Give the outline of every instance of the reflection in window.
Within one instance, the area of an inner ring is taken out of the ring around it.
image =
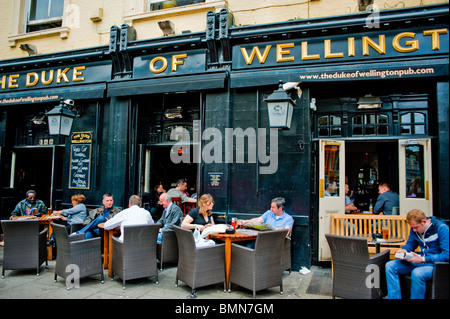
[[[389,117],[385,114],[366,114],[362,115],[356,115],[352,117],[352,136],[370,136],[389,135],[388,123],[389,125]]]
[[[334,115],[330,115],[328,116],[322,116],[318,118],[318,125],[319,137],[342,137],[341,118],[342,117]]]
[[[62,26],[62,21],[64,6],[64,0],[29,0],[28,3],[27,28],[26,32],[30,32],[54,28]]]
[[[171,8],[176,7],[178,7],[192,4],[205,2],[205,0],[148,0],[148,11],[152,11]]]
[[[406,185],[406,196],[412,198],[424,198],[424,145],[410,145],[405,148]]]
[[[406,113],[400,116],[400,126],[402,135],[421,135],[426,134],[426,117],[424,113],[414,112]]]
[[[338,196],[339,186],[339,146],[335,145],[325,145],[325,166],[324,164],[325,189],[324,196]]]

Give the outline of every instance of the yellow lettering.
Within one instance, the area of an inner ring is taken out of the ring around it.
[[[331,40],[329,39],[327,39],[324,41],[325,53],[324,55],[325,59],[330,58],[341,58],[345,55],[344,54],[343,52],[331,53]]]
[[[29,87],[34,86],[38,83],[39,77],[37,73],[35,72],[29,72],[31,73],[27,73],[26,80],[26,87]]]
[[[348,56],[350,57],[354,57],[355,55],[355,38],[353,37],[349,37],[348,40]]]
[[[16,75],[10,75],[9,78],[8,84],[8,88],[18,88],[17,79],[21,76],[18,74],[14,74]]]
[[[248,56],[248,54],[245,48],[241,48],[241,51],[245,60],[247,65],[251,65],[255,56],[256,55],[260,63],[260,64],[264,64],[267,57],[270,51],[271,47],[271,45],[267,45],[265,48],[263,55],[261,55],[261,53],[258,47],[254,46],[252,50],[250,56]]]
[[[423,31],[423,35],[426,36],[432,36],[432,50],[439,50],[440,48],[440,42],[439,35],[442,34],[446,34],[448,33],[448,29],[436,29],[434,30],[429,30]]]
[[[290,50],[283,50],[285,49],[294,47],[294,43],[288,43],[284,44],[278,44],[276,48],[276,61],[279,62],[285,62],[294,61],[294,56],[291,56],[283,57],[284,55],[288,55],[290,54]]]
[[[0,80],[1,88],[4,89],[6,88],[6,75],[3,75]]]
[[[185,52],[184,54],[180,54],[172,56],[172,71],[175,72],[177,71],[177,65],[183,65],[184,63],[184,61],[177,59],[183,59],[187,58],[187,54]]]
[[[307,60],[320,59],[320,54],[316,54],[310,55],[308,53],[308,44],[307,42],[303,42],[301,43],[302,49],[302,60]]]
[[[385,35],[379,35],[379,44],[376,43],[371,39],[367,36],[362,37],[363,47],[363,55],[365,56],[369,55],[369,46],[373,48],[374,50],[380,54],[385,54]]]
[[[54,70],[49,70],[49,77],[47,81],[46,76],[46,71],[45,70],[41,72],[41,83],[45,85],[48,85],[52,83],[53,82],[54,74]]]
[[[72,80],[75,82],[84,81],[84,77],[82,77],[83,73],[80,71],[85,70],[85,66],[77,66],[79,67],[74,67]],[[79,76],[81,77],[78,77]]]
[[[405,37],[409,37],[414,38],[416,34],[412,32],[404,32],[396,35],[393,40],[392,44],[394,49],[397,51],[402,53],[406,53],[415,51],[419,49],[419,42],[416,40],[407,40],[405,41],[405,45],[409,47],[404,47],[400,45],[400,40]]]
[[[160,73],[164,72],[167,68],[168,64],[167,59],[163,57],[155,57],[150,63],[149,67],[151,71],[151,72],[156,73]],[[163,64],[161,68],[160,69],[156,69],[155,67],[155,63],[159,61],[161,61]]]
[[[64,80],[67,84],[69,81],[68,77],[67,76],[67,72],[71,69],[69,68],[65,68],[62,72],[61,69],[58,69],[57,71],[57,75],[56,82],[59,83],[61,82],[61,79],[65,79]]]

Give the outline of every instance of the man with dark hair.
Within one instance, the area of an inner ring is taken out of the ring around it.
[[[188,202],[192,202],[195,203],[198,201],[195,199],[187,196],[184,192],[187,188],[187,181],[184,179],[178,179],[176,183],[176,187],[171,189],[166,193],[173,197],[180,197],[182,203]]]
[[[113,217],[121,211],[121,209],[112,206],[114,202],[112,193],[104,193],[102,201],[103,206],[90,211],[88,216],[84,219],[83,223],[84,227],[75,233],[85,233],[86,239],[100,237],[100,230],[98,225],[105,222],[109,219]]]
[[[47,213],[47,208],[43,201],[36,198],[36,191],[32,190],[28,190],[26,193],[26,198],[18,203],[12,213],[10,219],[14,217],[21,216],[31,215],[40,216]],[[36,209],[36,214],[35,212]]]
[[[374,214],[388,215],[392,215],[393,207],[399,207],[399,195],[391,190],[390,184],[385,183],[381,183],[378,188],[379,190],[379,195],[375,204],[373,211]]]

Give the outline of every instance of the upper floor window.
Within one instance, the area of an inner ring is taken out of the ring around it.
[[[205,2],[205,0],[148,0],[148,11],[153,11],[157,10],[183,6],[192,4]]]
[[[26,32],[30,32],[54,28],[60,27],[62,26],[62,22],[64,7],[64,0],[27,0],[27,17]]]
[[[319,137],[342,137],[341,118],[340,116],[332,115],[325,115],[327,116],[322,116],[318,118]]]
[[[401,133],[403,135],[421,135],[426,134],[426,117],[424,113],[416,112],[403,113],[400,117]]]
[[[371,136],[388,135],[389,133],[388,129],[389,121],[388,115],[382,114],[362,114],[353,116],[352,121],[352,136]]]

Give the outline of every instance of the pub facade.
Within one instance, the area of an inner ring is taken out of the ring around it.
[[[331,259],[323,237],[329,230],[329,214],[345,212],[345,184],[347,180],[359,208],[365,212],[376,200],[379,182],[389,182],[400,197],[399,214],[405,214],[413,207],[422,208],[426,214],[448,219],[448,129],[449,125],[448,80],[448,4],[413,8],[250,26],[234,27],[232,14],[225,9],[206,14],[206,31],[146,40],[136,40],[135,30],[127,24],[111,27],[109,44],[99,47],[0,61],[1,218],[5,220],[28,189],[36,189],[41,200],[54,209],[69,207],[72,194],[84,193],[88,206],[100,205],[103,192],[113,192],[116,206],[126,207],[129,195],[142,195],[144,207],[151,208],[153,187],[161,182],[167,191],[179,177],[187,179],[189,192],[198,194],[211,193],[215,199],[214,216],[217,222],[229,222],[232,217],[248,219],[260,215],[270,208],[270,199],[280,196],[287,200],[287,212],[294,217],[292,244],[293,270]],[[46,113],[59,104],[62,99],[75,115],[70,136],[49,135]],[[283,128],[273,124],[268,106],[267,100],[279,87],[280,80],[285,85],[283,91],[293,102],[291,117]],[[334,184],[334,196],[325,196],[325,188]]]

